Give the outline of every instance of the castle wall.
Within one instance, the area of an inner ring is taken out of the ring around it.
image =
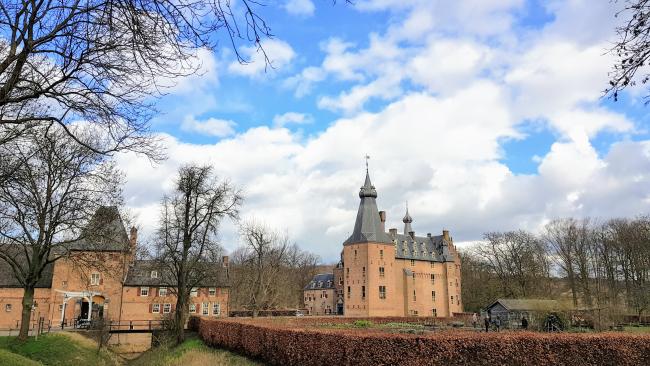
[[[328,289],[324,289],[304,290],[304,297],[305,306],[308,310],[310,315],[331,315],[336,314],[336,302],[337,298],[335,289],[332,288]]]

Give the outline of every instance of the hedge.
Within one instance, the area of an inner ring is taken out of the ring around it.
[[[594,334],[549,334],[526,332],[483,333],[463,331],[434,333],[424,336],[368,332],[357,330],[299,329],[285,326],[275,326],[253,321],[199,319],[198,324],[199,336],[210,346],[229,349],[273,365],[479,365],[650,365],[650,336],[606,333]]]

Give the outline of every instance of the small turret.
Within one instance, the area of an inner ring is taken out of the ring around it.
[[[405,224],[404,229],[404,235],[414,236],[414,232],[410,224],[414,221],[413,220],[409,213],[408,208],[408,202],[406,202],[406,213],[402,221]]]

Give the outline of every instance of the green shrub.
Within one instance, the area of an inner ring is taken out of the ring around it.
[[[372,326],[373,325],[372,321],[368,320],[356,320],[353,324],[355,327],[360,328],[367,328]]]

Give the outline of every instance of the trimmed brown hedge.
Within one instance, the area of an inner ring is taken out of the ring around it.
[[[650,336],[605,333],[597,334],[544,334],[528,332],[481,333],[471,332],[446,332],[423,336],[366,332],[358,330],[294,329],[290,327],[279,327],[253,321],[199,319],[199,336],[209,345],[229,349],[274,365],[502,365],[650,365]]]

